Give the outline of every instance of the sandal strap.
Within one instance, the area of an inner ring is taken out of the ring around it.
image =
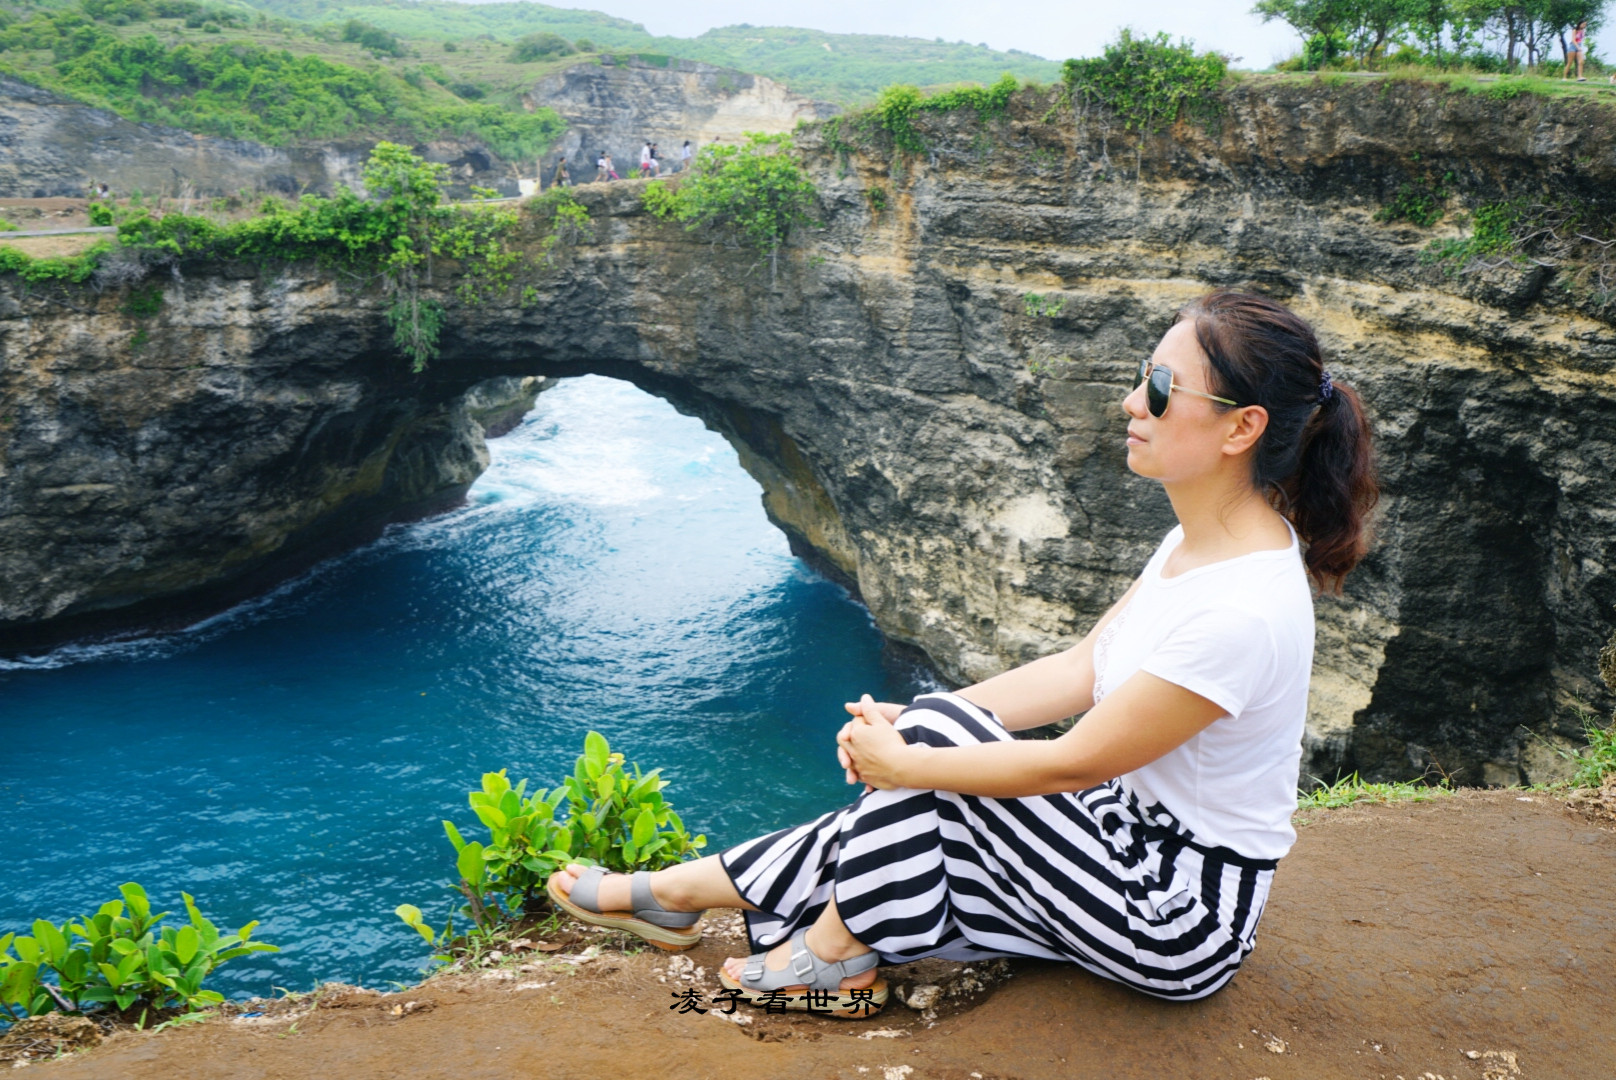
[[[585,867],[583,873],[579,875],[567,896],[568,900],[587,911],[599,914],[601,910],[598,901],[598,890],[600,882],[607,872],[599,866]]]
[[[691,927],[701,919],[701,913],[673,912],[667,910],[655,899],[650,886],[650,872],[641,870],[633,873],[630,880],[631,894],[631,906],[635,917],[658,926],[673,928]]]
[[[765,952],[748,957],[743,974],[743,983],[748,990],[761,991],[775,990],[785,986],[805,985],[812,990],[838,990],[842,979],[879,967],[879,955],[873,951],[841,962],[825,962],[805,944],[806,927],[792,935],[790,942],[790,958],[786,967],[778,970],[767,969]]]

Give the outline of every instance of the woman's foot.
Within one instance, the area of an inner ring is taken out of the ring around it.
[[[811,927],[805,939],[807,946],[822,960],[833,963],[862,955],[871,951],[855,942],[852,948],[835,949],[818,942],[817,927]],[[791,942],[787,940],[767,953],[766,970],[773,971],[783,970],[789,965]],[[839,990],[863,989],[874,985],[878,977],[877,969],[872,969],[840,980]],[[747,959],[731,957],[724,961],[723,969],[736,984],[741,982]],[[806,983],[781,988],[783,994],[805,989]]]
[[[600,911],[625,911],[631,908],[631,884],[629,874],[613,872],[603,877],[599,885],[598,902]],[[565,868],[556,872],[551,879],[556,882],[556,888],[564,895],[569,897],[578,877],[586,868],[580,864],[568,864]],[[668,899],[658,894],[653,877],[652,896],[668,910],[677,910],[669,906]]]
[[[642,872],[633,875],[605,873],[601,868],[586,868],[579,864],[571,864],[551,875],[546,884],[547,893],[556,908],[585,923],[625,931],[663,949],[677,951],[692,947],[701,941],[700,912],[678,903],[664,904],[651,885],[653,874]]]

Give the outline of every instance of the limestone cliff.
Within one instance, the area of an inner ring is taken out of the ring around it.
[[[594,179],[599,152],[611,153],[620,175],[628,176],[637,169],[640,149],[645,141],[656,142],[665,168],[678,166],[680,144],[689,139],[695,148],[717,141],[738,144],[747,132],[777,133],[791,130],[798,122],[824,119],[840,111],[837,106],[808,99],[769,79],[700,62],[672,59],[660,64],[637,56],[607,57],[580,64],[539,81],[525,98],[532,104],[552,107],[569,123],[567,132],[547,160],[551,170],[557,157],[563,155],[576,182]]]
[[[133,122],[0,73],[0,197],[33,198],[83,195],[93,182],[107,182],[116,194],[179,195],[188,190],[201,197],[232,195],[242,190],[296,195],[306,191],[330,195],[341,184],[362,191],[361,172],[374,141],[360,139],[276,148],[249,140],[207,136],[154,124]],[[517,191],[508,166],[475,140],[454,139],[417,146],[417,154],[449,166],[452,180],[459,185],[508,186],[512,196]]]
[[[801,138],[821,194],[821,224],[770,274],[748,255],[646,218],[633,183],[584,189],[595,234],[534,280],[539,302],[457,312],[428,376],[413,379],[389,348],[380,296],[347,292],[313,266],[264,274],[185,266],[139,353],[113,296],[25,294],[0,283],[0,625],[13,649],[49,634],[64,616],[195,597],[210,582],[244,579],[357,514],[459,487],[477,463],[456,457],[453,418],[465,389],[488,376],[598,372],[633,379],[726,432],[765,487],[765,506],[796,543],[855,584],[888,635],[921,647],[951,680],[976,679],[1074,640],[1125,587],[1172,518],[1158,489],[1126,473],[1119,403],[1128,375],[1183,302],[1215,285],[1256,286],[1284,298],[1321,329],[1335,373],[1362,389],[1375,414],[1387,492],[1376,551],[1339,600],[1323,598],[1306,769],[1407,777],[1436,764],[1465,784],[1545,777],[1555,759],[1527,730],[1558,740],[1574,732],[1573,701],[1609,706],[1593,677],[1616,597],[1616,482],[1616,332],[1588,295],[1563,288],[1553,268],[1526,264],[1457,277],[1420,259],[1432,231],[1375,222],[1372,212],[1403,183],[1435,169],[1472,201],[1517,192],[1599,201],[1616,177],[1612,128],[1578,105],[1527,97],[1501,102],[1408,83],[1338,87],[1249,79],[1231,91],[1213,134],[1191,125],[1140,143],[1105,122],[1028,93],[986,128],[968,111],[928,119],[926,155],[838,154],[810,131]],[[447,469],[403,468],[435,454]]]

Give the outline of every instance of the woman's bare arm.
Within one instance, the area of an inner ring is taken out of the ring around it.
[[[874,787],[933,789],[987,797],[1012,798],[1084,790],[1156,760],[1225,715],[1222,708],[1200,695],[1141,670],[1111,692],[1069,731],[1054,740],[996,742],[964,747],[934,747],[919,743],[910,745],[878,710],[870,709],[851,723],[839,740],[859,778]]]
[[[959,695],[979,706],[994,712],[1008,730],[1021,730],[1048,724],[1085,712],[1093,707],[1094,667],[1094,645],[1099,633],[1126,605],[1139,587],[1136,580],[1080,642],[1071,648],[1010,670],[959,691]]]

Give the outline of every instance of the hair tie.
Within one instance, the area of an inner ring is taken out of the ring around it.
[[[1318,394],[1318,402],[1322,404],[1329,401],[1333,395],[1333,382],[1331,376],[1328,371],[1324,371],[1321,375]]]

